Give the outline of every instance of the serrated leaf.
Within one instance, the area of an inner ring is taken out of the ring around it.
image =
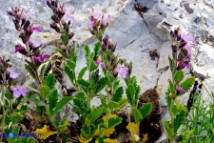
[[[97,65],[93,59],[88,58],[87,61],[87,66],[89,71],[91,72],[95,70],[95,68],[96,70],[98,66]]]
[[[120,80],[117,80],[113,82],[113,93],[118,89],[120,82]]]
[[[58,92],[55,88],[55,91],[54,89],[48,97],[48,101],[49,109],[52,113],[52,109],[54,109],[56,105],[58,100],[58,95],[59,97]]]
[[[182,110],[176,114],[174,118],[174,134],[177,134],[177,131],[179,128],[183,123],[186,117],[186,112],[183,110]]]
[[[70,55],[73,62],[76,63],[77,62],[77,58],[76,47],[74,43],[70,52]]]
[[[54,109],[53,108],[54,113],[60,112],[58,111],[60,110],[70,102],[73,98],[72,96],[67,96],[65,97],[64,97],[58,102],[57,103]]]
[[[87,67],[83,67],[85,68],[82,68],[78,76],[78,79],[82,79],[84,75],[87,70]]]
[[[112,101],[113,101],[117,102],[121,100],[124,92],[123,89],[123,87],[119,87],[115,92],[112,97]]]
[[[117,117],[115,118],[109,118],[108,123],[108,128],[113,128],[118,125],[122,122],[122,118],[121,117]]]
[[[126,93],[128,101],[130,105],[133,105],[133,97],[135,93],[135,90],[133,85],[129,85],[127,89],[126,88]]]
[[[45,79],[45,85],[46,85],[51,89],[53,89],[55,87],[56,79],[54,75],[54,74],[51,73],[50,75],[49,73]]]
[[[139,110],[142,116],[142,119],[146,118],[152,111],[152,104],[150,103],[143,103],[141,107],[140,106]]]
[[[78,83],[81,88],[86,92],[90,84],[88,81],[82,79],[80,79],[76,81],[78,82]]]
[[[180,83],[184,78],[184,74],[183,71],[179,70],[180,71],[176,71],[174,75],[174,80],[176,83]]]
[[[46,99],[46,98],[50,93],[50,88],[49,87],[44,85],[45,86],[40,87],[40,89],[39,89],[42,99]]]
[[[70,33],[66,32],[61,35],[61,39],[65,45],[67,45],[69,41],[69,34]]]
[[[71,70],[69,66],[66,65],[64,68],[64,71],[69,78],[72,83],[74,82],[74,74],[72,70]]]
[[[76,65],[76,63],[70,60],[67,60],[67,64],[65,65],[69,66],[73,71],[75,69]]]
[[[39,76],[40,76],[41,79],[45,79],[44,78],[46,67],[45,63],[44,65],[42,65]]]
[[[90,47],[87,45],[86,44],[84,48],[85,54],[85,56],[86,58],[90,56]]]
[[[181,87],[187,92],[190,88],[195,82],[195,79],[193,77],[189,77],[191,78],[188,78],[183,82],[180,84],[180,88]]]
[[[56,51],[60,53],[60,56],[61,54],[64,58],[68,58],[67,54],[61,49],[57,48]]]
[[[101,116],[104,112],[104,108],[101,106],[99,107],[98,107],[91,111],[91,112],[88,117],[88,119],[91,121],[89,122],[93,122]]]
[[[96,85],[96,93],[95,94],[100,92],[104,87],[105,89],[105,87],[108,83],[108,78],[107,77],[104,77],[100,78]]]
[[[98,55],[99,55],[101,51],[101,47],[100,42],[95,43],[95,44],[94,48],[95,46],[94,51],[94,59],[95,61]]]
[[[119,103],[112,101],[111,100],[108,104],[108,108],[112,111],[117,108],[119,107]]]
[[[140,111],[136,108],[132,108],[132,111],[135,121],[137,124],[140,123],[143,118],[143,116],[142,116]]]

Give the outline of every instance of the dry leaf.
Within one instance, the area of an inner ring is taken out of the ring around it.
[[[45,125],[44,124],[43,128],[39,129],[35,129],[37,130],[34,132],[40,139],[44,139],[44,140],[48,138],[50,136],[57,133],[56,131],[51,131],[49,128],[49,126]]]

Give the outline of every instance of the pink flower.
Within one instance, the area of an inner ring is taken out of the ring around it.
[[[95,22],[91,20],[90,20],[88,24],[88,28],[91,29],[93,29],[95,26]]]
[[[15,46],[15,51],[13,52],[17,53],[18,52],[22,54],[26,54],[27,52],[25,48],[19,44]]]
[[[42,28],[38,26],[34,26],[34,28],[32,25],[31,30],[32,31],[42,32]]]
[[[43,54],[45,55],[39,55],[41,56],[34,57],[34,60],[35,62],[40,64],[41,63],[46,59],[50,57],[48,54]]]
[[[123,65],[118,64],[115,68],[114,71],[114,73],[119,75],[119,77],[121,77],[123,79],[127,77],[128,75],[128,67],[127,67]]]
[[[190,68],[190,64],[189,61],[184,62],[186,61],[182,60],[180,60],[182,61],[179,61],[178,65],[179,69],[186,68],[184,67],[189,68]]]
[[[98,65],[102,65],[100,66],[104,69],[106,69],[106,67],[105,63],[101,62],[97,57],[96,64]]]
[[[9,77],[13,79],[16,79],[19,75],[19,74],[15,72],[15,71],[10,68],[9,69],[8,67],[7,72],[9,72]]]
[[[176,86],[176,90],[179,92],[183,93],[186,92],[182,87],[178,86]]]
[[[15,87],[11,87],[13,94],[13,95],[15,98],[19,98],[21,95],[25,97],[26,95],[27,97],[27,89],[25,87],[21,86],[17,86]]]
[[[110,16],[110,15],[106,16],[103,16],[101,20],[101,24],[104,25],[105,25],[109,22],[111,17]]]
[[[92,17],[97,20],[101,17],[101,14],[95,11],[94,10]]]
[[[31,40],[30,42],[29,40],[29,45],[33,47],[33,48],[37,48],[41,47],[42,44],[40,40]]]

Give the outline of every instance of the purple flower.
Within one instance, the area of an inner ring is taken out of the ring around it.
[[[45,55],[39,55],[41,56],[34,57],[34,60],[35,62],[40,64],[41,63],[46,59],[50,57],[48,54],[43,54]]]
[[[104,69],[106,69],[106,67],[105,63],[101,62],[97,57],[96,64],[98,65],[102,65],[100,66]]]
[[[103,16],[101,20],[101,25],[105,25],[109,22],[111,17],[110,16],[110,15],[106,16]]]
[[[25,97],[26,95],[27,97],[27,89],[23,86],[18,86],[14,87],[11,87],[13,94],[13,95],[15,98],[19,98],[21,95]]]
[[[91,20],[90,20],[88,24],[88,28],[91,29],[93,29],[95,26],[95,22]]]
[[[182,61],[179,61],[178,66],[179,69],[182,69],[186,67],[186,68],[190,68],[190,64],[189,61],[184,62],[186,61],[182,60],[180,60]]]
[[[95,11],[94,10],[92,17],[97,20],[101,17],[101,14]]]
[[[177,93],[178,92],[182,93],[186,92],[182,87],[178,86],[176,86]]]
[[[65,15],[62,20],[62,21],[69,22],[74,22],[75,20],[74,16],[72,15]]]
[[[15,72],[15,71],[10,68],[9,69],[8,67],[7,72],[9,72],[9,77],[13,79],[16,79],[19,75],[19,74]]]
[[[115,68],[114,71],[114,73],[119,75],[119,77],[121,77],[123,79],[127,77],[128,75],[128,67],[127,67],[123,65],[118,64]]]
[[[15,46],[15,51],[13,52],[17,53],[18,52],[22,54],[26,54],[27,52],[25,48],[19,44]]]
[[[30,42],[29,40],[29,45],[33,47],[33,48],[37,48],[41,47],[42,44],[41,41],[37,40],[31,40]]]
[[[42,32],[42,28],[38,26],[32,26],[31,28],[31,32],[32,31]]]

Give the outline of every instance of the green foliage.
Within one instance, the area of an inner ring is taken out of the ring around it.
[[[188,78],[179,85],[186,91],[188,91],[190,88],[195,82],[195,81],[194,77],[189,77],[191,78]]]
[[[113,95],[112,97],[112,101],[118,102],[122,99],[123,91],[124,93],[123,88],[124,87],[121,87],[117,88],[117,89]]]
[[[141,114],[143,119],[147,117],[152,111],[152,104],[150,103],[143,103],[141,107],[140,106],[139,110]]]
[[[62,34],[60,38],[61,38],[61,39],[64,43],[66,46],[69,42],[69,34],[70,33],[66,32]]]
[[[115,118],[110,118],[108,121],[108,128],[113,128],[118,125],[122,122],[122,118],[121,117],[117,117]]]
[[[184,74],[183,71],[179,70],[180,71],[176,71],[174,75],[174,80],[176,83],[180,83],[184,78]]]
[[[45,79],[44,85],[45,84],[46,85],[51,89],[53,89],[55,87],[56,79],[54,75],[55,74],[49,74]]]
[[[65,97],[62,98],[62,99],[57,102],[55,108],[53,109],[54,113],[57,113],[58,112],[71,101],[73,97],[69,96]]]

